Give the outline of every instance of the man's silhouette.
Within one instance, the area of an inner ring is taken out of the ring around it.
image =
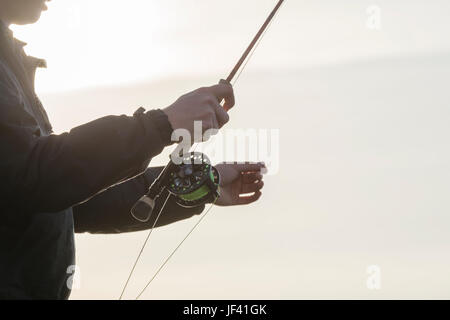
[[[45,0],[0,0],[0,254],[0,299],[67,299],[70,293],[67,282],[74,264],[74,232],[107,233],[133,232],[151,228],[153,221],[142,223],[135,221],[130,214],[130,208],[143,195],[160,172],[162,168],[147,168],[151,159],[172,143],[171,136],[174,129],[185,128],[192,133],[194,120],[203,121],[203,129],[220,128],[229,120],[228,115],[217,101],[225,100],[227,110],[234,105],[233,89],[226,83],[196,90],[183,96],[170,106],[162,110],[138,111],[132,116],[108,116],[78,127],[67,133],[54,135],[46,113],[34,90],[34,75],[37,67],[45,67],[45,61],[25,55],[23,48],[25,44],[15,39],[9,29],[9,24],[29,24],[37,21],[42,11],[47,9]],[[220,197],[216,204],[226,206],[252,203],[260,198],[263,185],[261,172],[262,164],[248,165],[223,165],[217,166],[221,177]],[[182,208],[173,202],[169,202],[157,226],[161,226],[191,217],[202,212],[204,207],[189,209]]]

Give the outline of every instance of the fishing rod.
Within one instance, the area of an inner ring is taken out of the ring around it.
[[[142,254],[159,219],[170,197],[174,197],[175,202],[179,205],[186,208],[192,208],[211,203],[211,206],[169,256],[159,268],[154,275],[139,294],[136,299],[140,297],[177,251],[193,232],[208,214],[219,197],[220,193],[219,187],[220,179],[217,169],[212,166],[210,160],[205,154],[197,152],[190,152],[182,156],[182,164],[176,164],[171,160],[161,172],[157,179],[152,183],[147,194],[136,203],[131,210],[131,214],[137,221],[148,224],[155,211],[159,211],[147,236],[127,279],[120,296],[119,300],[121,300]],[[279,0],[277,4],[265,21],[229,75],[224,81],[229,84],[235,84],[260,42],[277,13],[285,0]],[[158,207],[158,199],[165,196],[165,200],[162,206]]]
[[[279,0],[279,1],[257,33],[248,47],[240,59],[227,78],[225,82],[231,83],[236,75],[243,65],[249,56],[256,47],[259,41],[262,37],[270,24],[282,5],[285,0]]]

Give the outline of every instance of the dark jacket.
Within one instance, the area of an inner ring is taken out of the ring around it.
[[[74,232],[115,233],[145,230],[151,227],[153,220],[145,224],[135,221],[130,214],[130,208],[144,194],[162,168],[147,168],[151,159],[169,145],[172,129],[166,115],[160,110],[145,112],[141,109],[132,116],[111,116],[99,119],[59,135],[53,134],[47,115],[34,91],[34,75],[37,67],[44,67],[44,61],[26,56],[23,50],[24,44],[14,39],[9,30],[0,24],[0,251],[0,299],[67,299],[71,291],[67,284],[74,266]],[[182,208],[170,201],[157,226],[168,224],[201,213],[203,207],[190,210]]]

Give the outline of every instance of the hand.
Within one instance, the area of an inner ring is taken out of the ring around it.
[[[267,167],[262,163],[255,164],[220,164],[215,167],[219,171],[220,179],[220,196],[215,204],[219,206],[247,205],[257,201],[262,195],[261,190],[264,186],[263,177],[263,170]]]
[[[227,111],[233,107],[235,103],[233,89],[231,85],[223,79],[219,84],[209,87],[200,88],[179,98],[175,103],[163,110],[167,115],[174,130],[181,129],[187,129],[193,138],[194,136],[194,121],[202,121],[202,136],[208,129],[220,129],[230,120]],[[225,104],[222,108],[220,102],[225,99]]]

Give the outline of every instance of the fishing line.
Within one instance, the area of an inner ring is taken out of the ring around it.
[[[206,213],[202,215],[202,216],[194,226],[185,237],[173,251],[159,268],[155,274],[149,281],[144,288],[136,298],[135,300],[138,300],[147,289],[171,259],[183,244],[190,236],[196,229],[209,213],[212,209],[215,204],[216,200],[215,202],[211,204]]]
[[[272,24],[274,20],[272,19],[269,23],[267,27],[262,34],[258,41],[256,42],[255,46],[249,56],[232,83],[232,86],[235,87],[243,72],[254,55],[262,40],[266,35]],[[279,11],[277,11],[274,16],[274,19],[279,13]]]
[[[122,300],[124,294],[128,286],[130,280],[139,261],[145,249],[153,231],[171,195],[169,192],[168,195],[156,219],[153,224],[151,229],[150,229],[148,234],[135,261],[133,266],[130,272],[126,282],[122,290],[119,300]]]

